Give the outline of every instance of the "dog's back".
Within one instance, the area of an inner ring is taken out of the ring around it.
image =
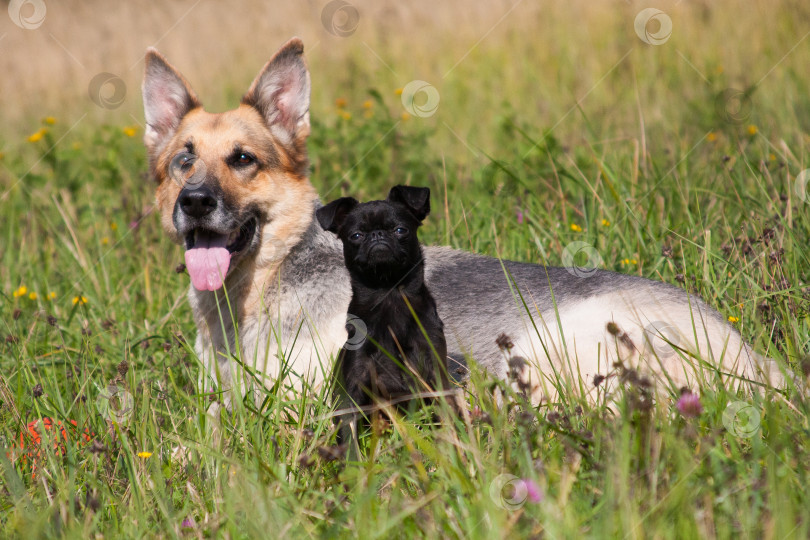
[[[660,386],[688,386],[696,388],[705,382],[735,388],[751,380],[780,387],[785,384],[779,365],[754,353],[734,328],[700,298],[671,285],[640,277],[593,269],[552,267],[500,260],[442,247],[426,248],[426,280],[437,300],[440,315],[445,323],[450,354],[465,354],[471,356],[493,375],[506,379],[510,369],[496,341],[497,335],[506,334],[513,346],[508,354],[528,359],[535,401],[542,397],[554,399],[559,384],[583,380],[589,383],[597,376],[607,374],[618,362],[657,376]],[[585,384],[589,393],[596,393],[595,385]]]

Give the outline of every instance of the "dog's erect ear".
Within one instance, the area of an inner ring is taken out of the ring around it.
[[[293,38],[285,44],[263,68],[243,98],[242,103],[256,108],[262,115],[273,133],[285,143],[289,143],[306,138],[309,134],[310,77],[303,56],[304,46],[300,38]]]
[[[402,204],[408,208],[420,222],[430,213],[430,189],[425,187],[414,187],[402,185],[397,185],[391,189],[387,198],[388,202]]]
[[[323,229],[330,232],[337,233],[344,221],[346,217],[359,203],[357,200],[351,197],[344,197],[334,201],[320,208],[316,212],[316,216],[319,223]]]
[[[183,117],[191,110],[202,106],[188,83],[180,73],[170,65],[156,49],[148,48],[145,59],[145,74],[142,89],[144,104],[146,124],[144,140],[150,158],[150,162],[153,166],[160,152],[177,129]]]

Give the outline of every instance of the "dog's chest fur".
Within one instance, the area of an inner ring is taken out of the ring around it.
[[[190,290],[189,297],[199,331],[195,349],[212,376],[218,376],[223,385],[233,380],[233,371],[238,364],[232,361],[238,350],[238,358],[256,372],[268,386],[273,385],[281,372],[290,374],[284,379],[295,388],[299,388],[303,379],[317,386],[330,374],[332,358],[347,339],[345,324],[351,294],[348,273],[343,265],[340,242],[313,221],[296,246],[292,248],[280,265],[260,273],[249,267],[229,275],[225,285],[229,293]]]

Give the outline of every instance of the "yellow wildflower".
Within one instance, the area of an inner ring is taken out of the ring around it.
[[[370,109],[373,107],[373,103],[372,100],[365,100],[362,105],[364,109]]]
[[[101,240],[102,245],[108,245],[109,241],[109,238],[105,236]]]
[[[401,119],[402,121],[406,121],[410,119],[410,114],[406,112],[403,112],[401,115]]]
[[[774,153],[770,153],[769,156],[770,161],[774,161],[778,158],[777,157]]]
[[[37,293],[32,291],[28,296],[30,300],[37,300],[38,296],[38,294]]]
[[[728,321],[732,323],[736,323],[739,322],[739,318],[734,316],[729,316],[728,319]]]
[[[56,122],[56,118],[52,116],[48,116],[43,119],[43,123],[50,125],[54,125]]]
[[[342,108],[346,107],[347,103],[347,102],[346,98],[340,98],[336,99],[335,103],[338,108]]]
[[[123,133],[128,137],[133,137],[137,134],[137,130],[138,131],[136,126],[126,126],[128,127],[123,128]]]
[[[77,296],[72,299],[73,306],[74,305],[79,304],[83,305],[87,304],[88,300],[86,297],[82,296]]]
[[[40,141],[43,137],[45,133],[45,129],[42,129],[32,134],[27,138],[28,142],[35,143]]]
[[[345,120],[350,120],[352,116],[350,115],[352,114],[346,111],[341,111],[340,116]]]
[[[47,298],[50,300],[54,300],[57,296],[58,295],[54,292],[52,291],[48,293]]]
[[[403,88],[398,88],[395,90],[395,94],[397,95],[401,95],[403,92]]]
[[[756,126],[752,124],[753,125],[749,125],[747,129],[748,134],[752,136],[757,134],[758,130]]]
[[[718,137],[716,133],[714,132],[709,132],[706,138],[710,142],[714,142],[716,141]]]
[[[0,152],[0,160],[2,160],[5,156],[6,155],[2,152]]]
[[[19,297],[24,296],[27,292],[28,291],[26,286],[21,286],[13,292],[13,297],[15,298]]]
[[[605,227],[610,226],[610,222],[606,219],[602,219],[601,224]]]
[[[114,231],[116,231],[118,227],[117,224],[118,223],[112,222],[110,224],[110,229]]]
[[[146,459],[152,456],[153,453],[151,452],[146,451],[142,451],[137,453],[137,456],[142,459]]]
[[[75,150],[80,150],[82,146],[80,142],[74,142],[72,145],[72,149]]]
[[[582,227],[577,224],[573,223],[570,225],[570,229],[575,232],[582,232]]]

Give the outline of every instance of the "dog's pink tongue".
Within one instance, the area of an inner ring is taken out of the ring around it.
[[[194,247],[185,251],[185,263],[195,289],[213,291],[221,288],[229,267],[230,259],[230,252],[225,248],[227,237],[223,235],[204,234],[198,233],[198,238]]]

